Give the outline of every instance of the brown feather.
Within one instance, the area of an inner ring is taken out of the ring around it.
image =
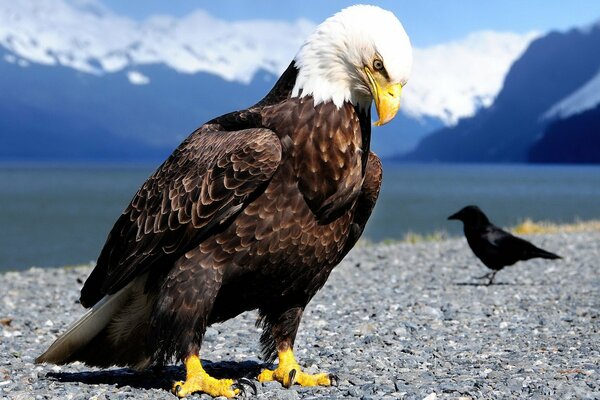
[[[228,215],[230,210],[245,202],[253,192],[270,179],[277,168],[281,158],[281,147],[275,135],[267,129],[252,129],[229,132],[214,131],[205,126],[192,134],[156,172],[143,185],[113,229],[98,260],[98,265],[82,289],[81,302],[86,307],[93,305],[105,295],[114,293],[123,287],[136,276],[146,271],[148,267],[167,255],[179,255],[200,243],[201,239],[212,228],[220,223],[219,216]],[[226,178],[234,188],[229,190],[223,183]],[[199,150],[212,145],[213,152]],[[170,202],[161,201],[163,197],[169,197]],[[144,204],[144,208],[137,208],[136,204]],[[145,196],[145,201],[137,199]]]
[[[112,326],[138,326],[135,335],[123,336],[113,358],[101,348],[116,346],[112,336],[103,331],[68,360],[103,366],[111,364],[141,366],[166,363],[174,356],[181,358],[199,351],[206,326],[258,308],[264,330],[261,340],[265,359],[272,359],[277,349],[293,344],[303,310],[314,295],[324,284],[332,270],[358,240],[376,201],[381,182],[381,163],[370,151],[370,109],[362,110],[347,103],[338,108],[330,102],[315,104],[309,95],[301,99],[289,97],[298,71],[292,63],[269,94],[252,108],[219,117],[202,126],[186,139],[138,191],[111,231],[94,270],[82,288],[81,303],[88,308],[107,294],[115,293],[137,277],[147,274],[143,297],[137,296],[135,309],[144,310],[124,320],[123,313],[116,313]],[[138,354],[129,354],[128,345]]]

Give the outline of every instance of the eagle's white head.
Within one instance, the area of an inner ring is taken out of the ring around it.
[[[382,125],[393,119],[399,108],[401,91],[408,79],[412,64],[412,50],[410,41],[402,25],[393,13],[375,6],[365,5],[355,5],[342,10],[321,23],[307,39],[297,54],[294,60],[299,71],[291,97],[313,96],[315,104],[331,101],[339,108],[345,101],[364,108],[369,107],[374,99],[379,118],[375,125]]]

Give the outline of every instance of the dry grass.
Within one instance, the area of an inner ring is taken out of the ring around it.
[[[392,238],[384,239],[380,241],[376,242],[371,240],[367,238],[362,238],[358,241],[356,246],[361,247],[365,247],[370,246],[376,244],[393,245],[399,243],[408,243],[413,244],[423,242],[442,241],[447,239],[449,235],[446,231],[441,230],[428,234],[420,234],[412,232],[406,233],[402,238],[398,239]]]
[[[574,223],[564,224],[558,224],[545,221],[533,221],[530,219],[526,219],[521,223],[514,227],[510,228],[513,233],[526,235],[529,234],[540,234],[564,232],[569,233],[591,231],[600,231],[600,220],[576,221]]]
[[[448,238],[448,232],[439,230],[429,234],[418,234],[413,232],[409,232],[404,235],[400,242],[413,244],[423,242],[442,241]]]

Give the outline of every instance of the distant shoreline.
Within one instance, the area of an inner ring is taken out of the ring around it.
[[[123,167],[157,167],[168,157],[168,153],[165,157],[147,158],[89,159],[74,159],[70,160],[60,159],[0,159],[0,168],[9,167],[78,167],[82,166],[89,167],[112,167],[116,168]],[[542,168],[550,168],[554,167],[561,168],[573,166],[575,168],[585,167],[596,168],[600,167],[600,163],[545,163],[523,162],[438,162],[404,161],[393,157],[395,156],[388,156],[386,157],[380,157],[384,165],[406,166],[408,167],[415,166],[419,167],[426,166],[486,166],[491,167],[498,166],[502,167],[506,166]]]
[[[0,169],[7,168],[56,168],[60,169],[77,168],[101,168],[114,169],[131,168],[152,169],[156,169],[164,159],[162,160],[124,160],[120,161],[116,160],[0,160]]]
[[[572,223],[560,224],[544,221],[534,221],[527,219],[521,223],[513,227],[504,228],[517,235],[547,235],[577,233],[596,232],[600,232],[600,220],[577,221]],[[377,241],[373,241],[367,238],[361,238],[356,246],[359,247],[367,247],[392,245],[401,244],[412,245],[427,242],[441,242],[451,240],[460,240],[462,237],[461,233],[452,235],[446,231],[439,230],[428,234],[422,234],[409,232],[399,239],[385,239]],[[10,272],[21,272],[33,268],[48,269],[57,268],[61,269],[88,268],[95,266],[95,259],[90,261],[65,265],[47,266],[41,266],[33,265],[27,268],[14,268],[0,269],[0,275]]]
[[[553,221],[557,223],[576,223],[578,218],[584,220],[600,219],[600,167],[561,166],[549,167],[514,165],[444,165],[392,164],[384,167],[383,185],[377,204],[362,237],[372,242],[418,241],[425,237],[429,240],[462,235],[461,224],[446,220],[447,216],[468,204],[478,204],[498,226],[516,226],[527,218],[537,221]],[[85,263],[96,259],[115,221],[142,184],[157,166],[141,164],[114,165],[64,164],[11,165],[5,164],[0,170],[1,197],[5,200],[0,208],[0,220],[3,224],[3,244],[0,248],[0,270],[8,268],[21,270],[33,266],[55,266]]]

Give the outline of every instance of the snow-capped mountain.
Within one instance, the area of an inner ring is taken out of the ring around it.
[[[292,23],[272,21],[254,21],[226,22],[215,18],[200,10],[180,19],[163,16],[154,17],[140,23],[114,14],[97,1],[91,0],[1,0],[0,5],[0,44],[26,62],[67,66],[86,73],[99,74],[116,72],[139,65],[163,64],[181,73],[209,72],[225,79],[248,83],[259,69],[278,75],[289,63],[294,51],[302,44],[302,39],[314,29],[314,24],[303,20]]]
[[[307,35],[315,28],[315,22],[300,19],[294,22],[254,20],[232,22],[221,20],[199,10],[181,18],[157,16],[139,22],[112,12],[98,0],[0,0],[0,68],[10,72],[0,75],[0,84],[11,88],[15,97],[13,102],[0,108],[0,123],[12,128],[13,134],[19,134],[18,124],[10,120],[18,103],[23,109],[35,109],[51,125],[53,117],[66,121],[82,118],[101,125],[95,129],[90,126],[88,134],[102,130],[122,138],[141,140],[146,144],[172,147],[194,127],[219,113],[251,104],[265,94],[276,78],[287,66]],[[412,78],[404,91],[401,117],[380,131],[385,133],[374,139],[375,149],[385,155],[409,150],[427,133],[442,125],[451,125],[493,102],[512,62],[518,58],[536,34],[518,34],[480,31],[460,40],[427,48],[416,48]],[[245,92],[232,104],[227,104],[224,97],[214,102],[203,94],[216,91],[216,79],[229,83],[233,93]],[[97,106],[104,100],[96,97],[105,92],[128,93],[110,100],[116,104]],[[54,99],[61,99],[65,107],[59,110],[45,98],[50,87],[54,90]],[[153,113],[128,113],[124,118],[120,113],[142,103]],[[63,84],[57,88],[42,79],[59,79]],[[192,81],[198,93],[184,92]],[[103,112],[102,116],[92,117],[93,107]],[[152,129],[147,129],[145,119],[152,119]],[[127,124],[109,119],[128,118]],[[180,117],[171,117],[166,110]]]
[[[545,129],[543,135],[529,150],[528,161],[538,163],[600,164],[600,102],[594,107],[571,115],[565,118],[553,120]]]
[[[95,74],[112,73],[139,65],[164,64],[178,72],[187,73],[205,72],[217,75],[225,79],[248,83],[259,69],[278,75],[285,69],[304,39],[314,29],[314,23],[302,19],[292,23],[273,21],[250,21],[228,22],[215,18],[200,10],[180,19],[158,16],[139,22],[114,14],[99,2],[91,0],[2,0],[0,4],[0,44],[13,53],[5,61],[67,66],[83,72]],[[481,32],[471,34],[466,39],[422,49],[415,49],[414,72],[406,91],[405,109],[408,115],[437,117],[449,124],[456,122],[458,118],[471,115],[481,106],[488,106],[500,89],[505,75],[513,61],[518,58],[536,33],[521,35],[512,33]],[[149,83],[148,79],[135,72],[129,75],[132,84]]]
[[[474,115],[480,108],[490,106],[501,88],[507,72],[514,61],[521,56],[531,41],[540,35],[536,31],[524,35],[507,32],[482,31],[471,34],[464,39],[422,49],[416,48],[414,52],[414,63],[413,74],[406,89],[405,111],[416,118],[424,115],[441,119],[445,125],[455,125],[458,119]]]
[[[573,115],[595,108],[600,102],[600,71],[582,86],[578,88],[571,94],[554,105],[546,112],[541,116],[545,119],[564,119]]]
[[[600,71],[600,23],[582,29],[572,29],[566,32],[552,32],[533,41],[524,54],[514,62],[507,75],[503,86],[490,107],[481,109],[473,117],[461,119],[456,126],[444,128],[424,138],[416,149],[401,159],[415,161],[470,162],[542,162],[595,163],[600,162]]]

